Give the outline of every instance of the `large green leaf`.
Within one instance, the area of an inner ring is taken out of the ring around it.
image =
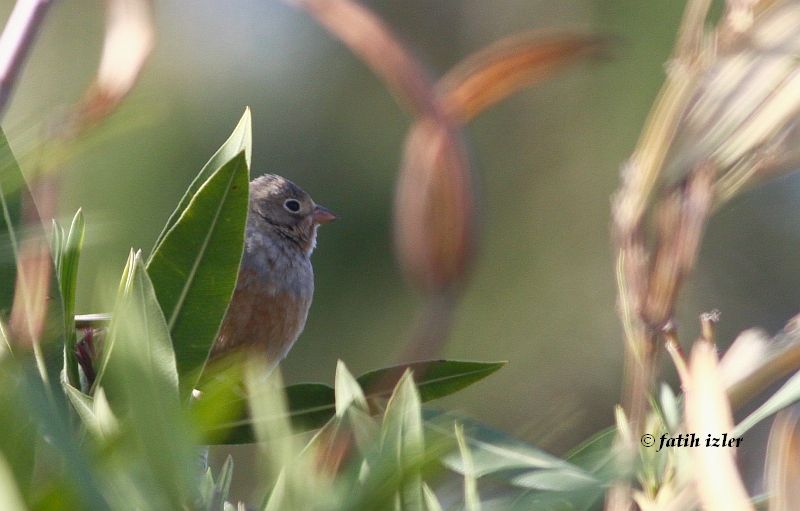
[[[215,340],[235,285],[243,249],[244,235],[248,206],[248,166],[245,154],[241,152],[210,176],[194,195],[180,217],[174,224],[154,252],[147,267],[169,328],[176,355],[182,394],[184,399],[195,386]]]
[[[282,388],[279,371],[270,370],[263,359],[249,358],[246,364],[245,379],[253,425],[261,456],[262,472],[271,486],[278,482],[283,488],[280,498],[274,497],[270,499],[272,507],[278,509],[315,509],[312,503],[325,497],[322,493],[327,486],[321,474],[316,470],[310,457],[303,455],[303,442],[293,429],[288,416],[287,404]],[[284,482],[280,483],[282,477]]]
[[[174,354],[166,323],[145,268],[141,252],[130,255],[122,278],[104,348],[104,355],[95,384],[105,390],[113,416],[121,417],[119,439],[112,447],[115,459],[123,459],[131,466],[123,471],[112,471],[107,477],[119,477],[111,483],[119,487],[132,502],[149,501],[149,507],[159,509],[182,509],[190,499],[193,486],[195,453],[178,395],[178,378]],[[136,485],[126,483],[130,473],[136,473]]]
[[[223,166],[244,150],[248,169],[251,161],[252,143],[251,112],[247,107],[240,120],[229,137],[204,166],[192,182],[181,199],[177,207],[171,215],[155,243],[151,256],[156,252],[170,230],[179,220],[189,205],[194,196],[204,183]]]
[[[505,362],[473,362],[438,360],[391,367],[369,372],[356,379],[355,383],[367,392],[366,399],[387,399],[406,370],[411,370],[414,374],[421,401],[426,402],[454,393],[490,375],[503,366]],[[288,411],[294,429],[304,431],[319,428],[326,424],[335,413],[337,406],[336,393],[331,386],[319,383],[302,383],[285,387]],[[231,443],[236,444],[253,442],[253,435],[250,427],[251,419],[247,417],[242,417],[238,420],[215,426],[213,438],[218,438],[220,443]],[[340,394],[357,399],[353,383],[347,383],[346,373],[341,373],[336,381],[340,380]]]
[[[170,339],[168,327],[142,260],[141,252],[131,252],[123,276],[116,302],[102,359],[94,385],[96,389],[102,384],[107,371],[112,370],[128,373],[128,365],[135,362],[141,366],[141,370],[152,373],[152,379],[166,386],[160,390],[168,398],[178,398],[178,378],[175,355]],[[137,387],[137,381],[129,381],[125,383]],[[125,380],[124,375],[117,379]]]
[[[445,360],[434,360],[395,366],[371,371],[357,378],[359,384],[369,397],[388,396],[400,380],[406,370],[412,370],[422,403],[452,394],[472,384],[485,378],[503,367],[507,362],[480,362]]]

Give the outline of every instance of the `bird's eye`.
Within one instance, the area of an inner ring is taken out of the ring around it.
[[[300,209],[300,202],[294,199],[287,199],[284,203],[284,208],[289,211],[292,212],[298,212]]]

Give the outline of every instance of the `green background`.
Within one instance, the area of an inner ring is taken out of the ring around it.
[[[76,156],[60,170],[62,221],[83,206],[87,223],[86,245],[80,271],[78,312],[107,310],[108,289],[115,288],[130,246],[148,250],[191,179],[232,130],[246,104],[252,108],[254,123],[253,173],[277,172],[295,181],[342,218],[321,230],[315,257],[317,292],[306,330],[283,366],[287,381],[332,381],[336,359],[343,359],[354,374],[394,362],[411,331],[420,298],[404,284],[393,255],[390,223],[393,187],[409,119],[370,71],[303,13],[275,0],[157,1],[157,47],[135,91],[111,121],[77,146]],[[442,403],[559,453],[611,422],[621,383],[622,343],[616,308],[608,214],[621,163],[631,151],[659,85],[683,5],[673,1],[385,0],[365,2],[393,28],[437,77],[471,52],[504,36],[534,28],[558,28],[613,36],[615,43],[609,60],[576,65],[545,84],[526,90],[479,117],[466,129],[480,188],[482,233],[479,254],[444,355],[450,358],[509,361],[509,365],[492,378]],[[696,336],[696,315],[713,307],[721,310],[720,338],[726,343],[744,328],[759,325],[775,331],[796,311],[800,298],[797,178],[788,177],[748,193],[726,206],[711,222],[698,267],[682,295],[679,320],[684,343]],[[40,126],[78,99],[94,74],[102,42],[102,2],[64,1],[53,4],[3,124],[28,173],[40,166],[36,148],[45,132]],[[4,0],[0,14],[7,16],[12,4]]]

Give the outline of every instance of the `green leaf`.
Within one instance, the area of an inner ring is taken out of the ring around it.
[[[464,417],[455,417],[451,414],[439,414],[435,416],[429,413],[432,419],[426,422],[426,428],[433,439],[447,434],[452,436],[452,422],[464,423],[466,433],[465,438],[471,451],[474,474],[477,478],[489,476],[516,486],[540,490],[550,490],[572,488],[582,488],[591,484],[598,485],[599,481],[590,472],[497,430]],[[442,460],[445,466],[463,475],[467,470],[459,456],[450,455]]]
[[[427,511],[444,511],[434,492],[430,488],[427,484],[423,483],[423,494]]]
[[[101,388],[96,391],[94,396],[89,396],[68,384],[66,382],[63,386],[68,399],[77,413],[86,429],[92,433],[96,439],[106,440],[114,433],[118,430],[118,422],[111,409],[106,397],[104,390]]]
[[[99,388],[109,366],[126,373],[126,366],[134,360],[140,364],[142,369],[152,374],[154,379],[167,387],[160,389],[169,399],[178,397],[178,376],[175,357],[166,321],[143,263],[141,253],[131,251],[123,276],[107,338],[100,367],[93,388]],[[136,386],[136,381],[128,381],[132,387]],[[120,360],[115,363],[115,358]]]
[[[103,351],[103,357],[95,384],[99,398],[99,384],[105,390],[113,415],[124,418],[120,423],[119,441],[115,443],[115,459],[125,459],[131,466],[126,472],[135,471],[136,485],[124,485],[125,497],[135,503],[145,499],[151,509],[183,509],[191,499],[190,491],[196,491],[195,478],[196,454],[179,399],[177,371],[166,322],[145,269],[141,252],[131,252],[118,293]]]
[[[280,483],[279,479],[282,474],[285,478],[285,485],[280,499],[284,505],[278,509],[313,509],[311,503],[322,496],[323,484],[309,457],[303,455],[303,443],[294,433],[289,419],[279,371],[268,368],[265,360],[252,357],[246,361],[245,374],[246,389],[250,397],[248,401],[253,422],[253,426],[261,455],[262,473],[266,475],[270,484]]]
[[[487,363],[439,360],[385,368],[369,372],[356,379],[355,385],[363,389],[372,389],[365,397],[369,399],[387,399],[406,369],[422,371],[416,383],[419,389],[420,401],[425,402],[448,395],[482,379],[501,368],[506,363],[502,362]],[[319,428],[325,425],[336,412],[337,404],[336,392],[329,385],[318,383],[302,383],[285,387],[289,414],[294,430],[305,431]],[[243,416],[237,420],[214,426],[214,434],[211,438],[217,438],[220,443],[250,443],[254,442],[249,417]],[[351,392],[355,392],[352,381],[346,384]],[[341,391],[343,396],[347,394],[343,387]],[[345,375],[341,373],[340,378],[345,379]],[[339,386],[345,385],[344,380]]]
[[[614,478],[618,468],[613,463],[615,459],[614,447],[617,431],[616,427],[609,427],[595,434],[570,451],[566,456],[566,460],[584,470],[609,481]]]
[[[248,208],[248,164],[244,153],[240,153],[210,176],[194,195],[180,217],[173,225],[153,254],[147,268],[170,331],[176,355],[181,385],[181,396],[185,399],[197,383],[217,334],[236,283],[243,247],[245,226]]]
[[[81,209],[76,212],[66,237],[58,224],[54,223],[59,234],[53,238],[62,242],[56,256],[56,268],[64,309],[64,330],[65,334],[64,353],[64,367],[67,381],[72,387],[80,388],[80,382],[78,366],[75,350],[76,341],[74,315],[79,260],[84,238],[85,228],[85,222]]]
[[[75,495],[62,495],[60,502],[70,502],[76,498],[78,504],[67,508],[78,509],[106,510],[110,508],[100,489],[100,484],[92,469],[92,465],[86,454],[80,447],[73,434],[73,429],[69,422],[70,416],[64,396],[61,392],[54,393],[32,370],[23,370],[23,379],[17,395],[25,409],[17,409],[17,417],[30,416],[34,424],[38,425],[38,432],[35,427],[30,428],[39,438],[47,438],[47,444],[58,456],[49,462],[54,466],[62,466],[68,468],[60,472],[64,483]]]
[[[229,453],[217,477],[217,480],[214,487],[214,497],[212,505],[209,509],[216,510],[221,509],[225,501],[227,501],[230,491],[234,466],[232,457]]]
[[[248,169],[251,162],[252,140],[251,113],[248,106],[237,125],[229,137],[205,165],[194,179],[180,201],[177,207],[171,215],[158,238],[151,253],[151,259],[170,230],[178,221],[188,207],[192,199],[204,183],[223,166],[240,153],[244,152]]]
[[[397,470],[405,471],[424,456],[424,437],[422,423],[420,396],[413,380],[411,371],[407,370],[398,383],[387,405],[384,417],[381,434],[381,448],[382,456],[394,460]],[[403,481],[398,491],[399,508],[403,510],[424,510],[421,475],[418,470],[410,473]]]
[[[9,510],[16,510],[23,511],[27,509],[12,472],[6,461],[0,453],[0,509]]]
[[[452,394],[487,377],[504,366],[507,362],[480,362],[445,360],[435,360],[402,365],[380,369],[369,372],[357,378],[360,387],[366,391],[369,398],[389,394],[407,370],[411,370],[415,374],[414,378],[422,402],[426,402]]]
[[[463,469],[464,485],[464,499],[466,511],[481,511],[480,500],[477,489],[477,485],[475,473],[475,469],[470,451],[465,440],[463,426],[457,423],[454,428],[455,435],[459,449]]]
[[[734,429],[732,433],[732,437],[738,437],[742,435],[759,422],[792,404],[800,400],[800,372],[798,372],[788,380],[760,406],[739,423]]]
[[[0,422],[3,426],[0,436],[0,457],[4,458],[15,479],[18,486],[24,493],[29,490],[34,467],[38,433],[35,422],[31,418],[28,408],[32,404],[27,401],[23,388],[24,380],[20,377],[21,365],[17,359],[10,357],[0,358]]]
[[[286,499],[286,477],[284,472],[281,472],[278,476],[276,482],[273,487],[266,504],[264,507],[264,511],[281,511],[287,508],[285,503]]]
[[[336,416],[341,418],[351,405],[363,410],[368,410],[368,405],[363,392],[357,381],[347,369],[343,362],[340,359],[337,364],[335,379],[335,396]]]
[[[662,383],[660,394],[660,404],[665,424],[670,432],[674,432],[678,430],[681,420],[680,406],[677,398],[670,387],[666,383]]]
[[[203,477],[198,484],[198,508],[203,508],[207,511],[218,511],[221,507],[214,507],[214,498],[215,486],[210,466],[209,468],[208,466]]]

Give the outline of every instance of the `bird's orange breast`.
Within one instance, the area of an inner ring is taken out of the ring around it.
[[[311,298],[304,298],[295,293],[278,290],[268,284],[268,280],[258,275],[253,270],[241,269],[235,292],[220,330],[220,334],[212,352],[212,356],[218,356],[226,352],[239,349],[252,350],[265,353],[270,362],[276,363],[283,358],[299,335],[305,325]]]

